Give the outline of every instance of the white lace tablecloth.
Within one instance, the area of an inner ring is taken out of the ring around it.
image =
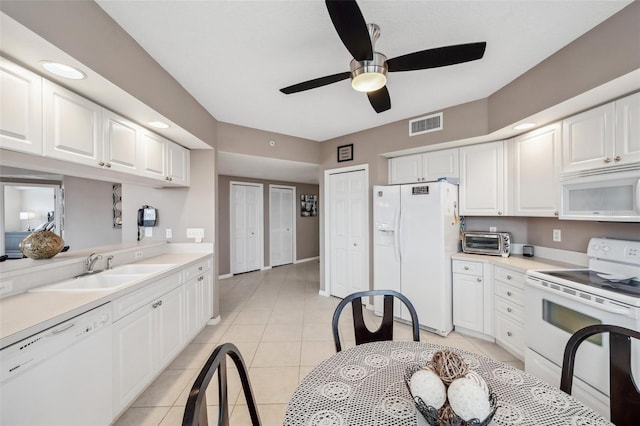
[[[462,355],[472,369],[482,375],[496,396],[498,408],[491,424],[496,425],[572,425],[576,426],[599,425],[611,425],[608,421],[567,394],[518,369],[482,356],[453,348],[427,343],[388,341],[365,344],[339,352],[317,366],[301,383],[290,400],[284,421],[284,426],[322,426],[427,425],[426,421],[417,410],[404,381],[405,369],[414,364],[425,365],[435,351],[451,348]]]

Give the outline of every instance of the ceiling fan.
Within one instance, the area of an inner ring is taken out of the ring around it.
[[[341,40],[353,58],[350,63],[350,71],[317,78],[280,89],[283,94],[291,94],[327,85],[350,78],[354,89],[366,93],[372,106],[378,114],[391,108],[390,96],[386,86],[387,72],[410,71],[441,67],[476,60],[483,57],[487,42],[480,42],[454,45],[424,50],[389,59],[383,54],[375,51],[374,46],[380,35],[380,28],[374,23],[367,24],[355,0],[326,0],[325,3],[334,26]]]

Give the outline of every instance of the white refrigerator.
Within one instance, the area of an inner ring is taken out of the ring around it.
[[[415,184],[386,186],[374,186],[373,194],[374,214],[374,289],[393,289],[405,295],[413,304],[417,312],[421,328],[446,336],[453,330],[452,304],[451,256],[459,250],[458,186],[445,181]],[[394,315],[410,321],[410,316],[403,303],[396,301]],[[375,298],[375,312],[382,314],[382,298]]]

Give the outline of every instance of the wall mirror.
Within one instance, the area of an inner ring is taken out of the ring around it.
[[[2,226],[0,244],[0,255],[6,255],[10,259],[21,259],[23,256],[17,246],[27,235],[36,230],[49,230],[63,236],[64,201],[62,183],[62,176],[58,175],[8,167],[0,167],[0,222]]]

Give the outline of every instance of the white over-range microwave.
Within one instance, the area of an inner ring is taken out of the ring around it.
[[[621,171],[610,173],[596,173],[564,177],[562,182],[560,219],[626,222],[640,222],[640,166],[631,170]]]

